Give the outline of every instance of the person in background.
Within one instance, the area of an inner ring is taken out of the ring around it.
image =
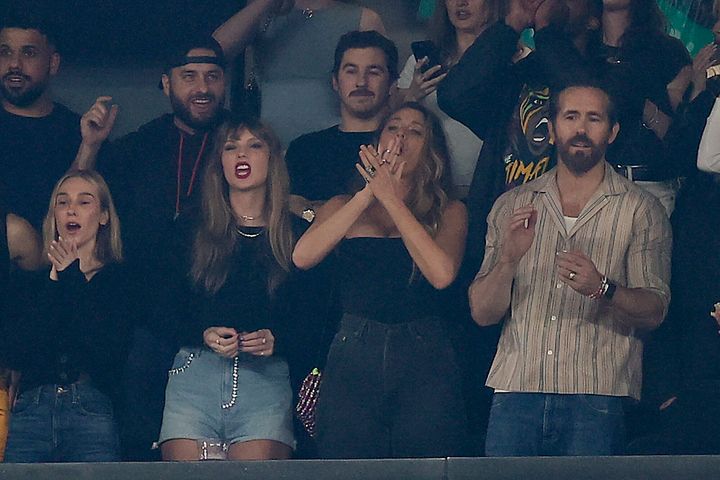
[[[666,34],[666,20],[655,0],[603,0],[602,27],[602,45],[598,57],[605,62],[604,77],[609,90],[617,103],[620,132],[616,141],[608,148],[607,159],[625,177],[636,182],[659,198],[669,217],[672,213],[678,186],[677,178],[682,171],[682,162],[670,155],[664,139],[692,78],[691,59],[682,42]]]
[[[339,115],[337,101],[330,84],[333,50],[343,33],[356,30],[386,32],[382,21],[376,12],[349,2],[333,0],[253,0],[216,30],[213,36],[219,41],[229,58],[234,58],[249,45],[253,46],[253,74],[259,87],[261,99],[261,117],[274,127],[283,145],[288,145],[291,140],[303,134],[327,128],[338,123]]]
[[[430,58],[426,57],[417,59],[413,54],[408,59],[398,81],[399,94],[396,101],[416,101],[422,103],[440,118],[447,138],[455,190],[459,198],[466,198],[482,143],[482,141],[469,128],[450,117],[437,106],[437,85],[447,76],[447,70],[455,65],[482,31],[500,18],[502,5],[496,0],[437,0],[431,24],[431,37],[439,55],[440,65],[430,65]]]
[[[12,8],[0,21],[0,130],[0,164],[3,174],[0,184],[0,194],[10,211],[27,220],[36,230],[40,230],[47,210],[47,200],[57,179],[70,168],[81,141],[79,123],[80,117],[63,105],[54,101],[50,88],[53,79],[59,72],[61,60],[54,29],[43,13],[29,8],[23,3]]]
[[[131,334],[135,301],[132,295],[131,278],[124,269],[120,225],[108,187],[100,175],[91,171],[71,171],[59,180],[53,192],[44,225],[45,248],[52,267],[45,285],[37,299],[37,311],[21,322],[14,322],[11,337],[13,348],[9,366],[19,372],[18,394],[12,409],[6,461],[13,463],[118,461],[121,456],[116,415],[122,386],[121,380]]]
[[[332,255],[344,317],[330,349],[317,406],[317,439],[320,458],[446,457],[464,454],[467,440],[467,428],[459,372],[449,334],[450,326],[444,316],[437,292],[453,283],[462,259],[467,228],[464,204],[448,197],[449,180],[446,143],[438,119],[418,103],[406,103],[391,113],[381,126],[378,145],[361,146],[357,169],[368,184],[356,194],[333,197],[318,210],[316,221],[296,245],[292,260],[301,270],[310,268]]]

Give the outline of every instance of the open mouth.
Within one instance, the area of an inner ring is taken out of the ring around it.
[[[455,14],[457,19],[462,20],[466,20],[472,16],[471,12],[461,9],[457,10]]]
[[[538,123],[533,130],[532,141],[539,144],[544,142],[547,140],[549,131],[548,126],[548,121],[546,118],[542,118]]]
[[[251,173],[251,168],[249,164],[245,162],[238,162],[235,167],[235,176],[239,179],[245,179],[249,177]]]
[[[81,229],[81,225],[75,222],[68,222],[65,226],[66,231],[70,234],[76,233],[77,232]]]

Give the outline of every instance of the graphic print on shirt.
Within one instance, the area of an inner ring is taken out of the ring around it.
[[[550,92],[549,87],[533,88],[525,85],[519,97],[518,105],[512,116],[508,129],[508,137],[510,141],[503,156],[506,176],[505,181],[506,191],[535,179],[552,167],[554,146],[550,140],[548,121]]]

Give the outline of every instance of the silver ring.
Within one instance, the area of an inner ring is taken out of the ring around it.
[[[218,337],[215,342],[217,345],[220,345],[220,340]]]
[[[390,162],[387,160],[383,158],[379,161],[379,165],[389,164]]]
[[[391,149],[385,149],[382,154],[384,155],[390,153],[391,151]]]
[[[264,356],[264,351],[261,351],[259,352],[261,356]]]
[[[262,344],[266,344],[267,340],[268,339],[264,338],[262,340]]]
[[[376,168],[371,165],[367,167],[365,169],[369,176],[372,178],[374,177],[376,173]]]
[[[572,280],[576,277],[577,273],[573,271],[571,271],[568,276],[569,279]]]

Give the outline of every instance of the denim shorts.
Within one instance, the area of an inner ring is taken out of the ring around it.
[[[233,359],[222,357],[206,348],[184,348],[177,353],[169,374],[162,425],[159,442],[175,439],[218,439],[228,444],[257,440],[270,440],[280,442],[295,449],[291,408],[292,397],[287,364],[283,359],[276,357],[263,357],[241,354]]]

